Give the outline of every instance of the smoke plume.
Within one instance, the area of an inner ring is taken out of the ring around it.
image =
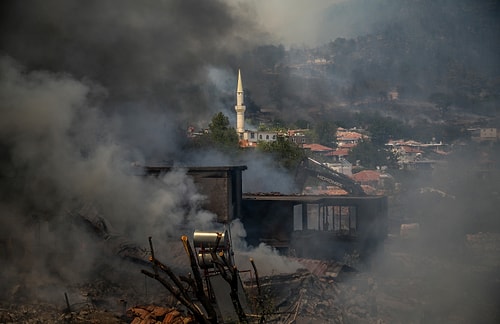
[[[8,294],[12,285],[38,281],[40,285],[53,281],[74,282],[82,279],[107,259],[103,239],[112,251],[126,243],[144,244],[148,236],[154,237],[159,250],[170,251],[164,245],[170,236],[178,239],[180,229],[187,231],[211,229],[214,215],[199,208],[205,198],[197,190],[191,178],[181,169],[158,178],[145,178],[139,166],[149,161],[177,160],[189,164],[215,164],[231,160],[219,154],[202,160],[179,150],[184,140],[187,126],[195,123],[207,125],[209,118],[227,104],[230,93],[228,80],[238,63],[237,57],[257,41],[262,41],[266,38],[245,15],[248,7],[223,1],[200,2],[196,1],[92,1],[88,2],[51,0],[26,3],[2,2],[0,56],[0,170],[1,252],[6,264],[2,269],[1,287]]]
[[[112,1],[69,1],[52,0],[48,1],[34,1],[29,3],[5,2],[3,6],[1,51],[19,61],[29,70],[43,69],[58,73],[69,73],[79,80],[91,80],[103,86],[108,94],[106,105],[101,108],[108,114],[130,115],[130,119],[145,111],[164,112],[168,120],[167,127],[179,120],[184,128],[190,120],[211,116],[218,111],[213,105],[218,94],[209,92],[211,67],[221,68],[236,67],[238,54],[247,49],[258,39],[263,40],[263,36],[246,17],[242,9],[225,1],[215,1],[200,3],[196,1],[123,1],[119,3]],[[132,130],[140,132],[142,128]]]
[[[106,236],[119,234],[135,242],[142,242],[150,235],[161,238],[172,236],[179,227],[204,228],[213,220],[214,215],[199,209],[204,197],[198,193],[194,184],[182,169],[167,174],[160,179],[145,178],[131,162],[141,157],[140,153],[121,143],[114,133],[107,127],[109,120],[89,98],[93,97],[95,86],[89,83],[85,84],[65,74],[36,71],[28,72],[11,59],[3,57],[0,62],[1,133],[2,167],[1,171],[2,211],[1,227],[3,248],[7,251],[19,251],[17,256],[6,256],[14,268],[2,267],[5,272],[17,267],[31,269],[22,257],[38,263],[44,260],[64,278],[70,280],[85,272],[84,263],[90,269],[94,259],[102,258],[99,250],[90,248],[93,244],[90,236],[75,227],[75,222],[83,221],[78,215],[91,222],[103,217],[111,226],[106,225],[101,234]],[[58,261],[54,254],[63,254],[71,260]],[[32,268],[37,273],[51,270],[43,266]],[[79,262],[69,262],[78,256]],[[73,273],[71,277],[66,277],[63,273]]]
[[[233,246],[235,253],[235,262],[239,269],[250,269],[250,259],[253,259],[258,269],[259,274],[264,276],[295,272],[297,269],[302,268],[301,264],[296,261],[287,258],[281,255],[273,248],[263,243],[259,244],[257,247],[249,246],[246,241],[246,232],[244,227],[240,220],[236,219],[231,224],[231,237]]]

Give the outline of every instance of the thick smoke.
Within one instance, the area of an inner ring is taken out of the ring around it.
[[[232,243],[235,253],[235,262],[239,269],[250,269],[250,259],[253,259],[258,269],[259,274],[265,276],[293,272],[302,267],[300,263],[280,255],[278,251],[262,242],[258,247],[249,246],[246,241],[246,231],[241,221],[237,219],[232,222],[230,227]]]
[[[247,159],[245,164],[249,169],[243,173],[243,192],[251,193],[268,192],[278,192],[284,194],[290,194],[300,192],[300,191],[296,186],[295,179],[291,176],[289,171],[277,167],[271,157],[265,155],[265,154],[253,152],[253,153],[246,157]]]
[[[102,85],[108,92],[106,103],[101,109],[110,115],[118,115],[126,128],[126,139],[130,139],[134,145],[145,147],[160,146],[158,142],[149,143],[151,131],[157,132],[156,137],[169,142],[170,148],[175,147],[179,128],[185,130],[190,123],[209,118],[220,109],[220,105],[213,104],[219,100],[220,93],[211,90],[211,69],[237,69],[239,54],[254,44],[257,39],[262,42],[265,38],[244,15],[246,11],[228,2],[214,1],[200,3],[196,1],[122,1],[118,4],[113,1],[52,1],[12,2],[3,3],[0,51],[16,59],[29,70],[43,69],[58,73],[69,73],[79,80],[89,79]],[[173,153],[173,149],[157,148],[155,153]],[[145,116],[145,122],[138,121],[137,115]],[[154,114],[147,117],[147,113],[163,113],[159,116]],[[146,127],[152,119],[156,120],[150,127]]]
[[[99,241],[91,236],[91,226],[87,232],[83,223],[87,221],[94,227],[103,224],[100,240],[119,234],[132,242],[144,242],[149,235],[165,239],[178,233],[179,227],[207,229],[215,215],[199,209],[204,197],[200,195],[191,179],[181,170],[169,173],[160,179],[149,179],[142,176],[141,171],[131,162],[140,157],[139,152],[128,149],[106,126],[110,120],[89,99],[93,95],[94,85],[81,83],[68,75],[45,72],[27,72],[11,59],[3,57],[0,62],[1,133],[2,165],[1,175],[2,183],[1,222],[3,251],[7,253],[7,265],[3,269],[5,274],[17,268],[32,269],[34,276],[51,272],[67,280],[75,280],[103,258],[102,249],[91,248]],[[65,255],[63,259],[56,258],[58,254]]]
[[[52,281],[76,282],[97,269],[97,265],[106,259],[106,251],[113,251],[125,241],[144,246],[148,236],[153,236],[159,251],[170,251],[161,243],[194,230],[207,230],[211,228],[214,215],[199,208],[205,198],[198,193],[195,185],[182,169],[158,179],[144,178],[139,166],[150,161],[180,160],[185,165],[230,164],[232,159],[219,154],[203,159],[179,152],[187,126],[195,123],[207,125],[210,117],[227,104],[229,91],[233,94],[235,83],[233,72],[230,91],[227,79],[237,62],[235,58],[257,39],[265,39],[242,14],[240,8],[222,1],[159,1],[127,2],[95,1],[55,1],[7,2],[2,3],[0,78],[0,122],[1,230],[0,237],[2,257],[7,263],[2,269],[2,288],[8,295],[10,287],[18,283],[27,286],[39,277],[39,286]]]
[[[398,320],[403,321],[417,318],[424,322],[453,322],[455,318],[467,322],[496,322],[498,318],[498,271],[500,256],[498,232],[500,228],[497,211],[500,204],[497,187],[499,178],[498,162],[495,162],[496,168],[485,169],[481,164],[481,152],[493,152],[487,157],[492,161],[498,161],[498,154],[491,151],[491,146],[479,145],[475,147],[455,148],[455,152],[449,156],[446,163],[437,166],[432,174],[428,171],[416,172],[404,184],[404,190],[395,197],[399,200],[390,204],[392,219],[408,223],[419,223],[419,231],[412,233],[400,233],[394,228],[385,245],[385,250],[373,256],[373,273],[379,285],[379,307],[386,307],[382,301],[386,296],[399,296],[396,298],[413,298],[416,302],[413,309],[399,313]]]

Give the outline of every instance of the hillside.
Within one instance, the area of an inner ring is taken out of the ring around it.
[[[436,106],[457,107],[468,112],[492,115],[498,111],[500,75],[500,49],[498,38],[500,5],[499,1],[397,1],[385,0],[375,1],[357,0],[331,6],[320,19],[324,25],[323,33],[339,34],[334,28],[340,24],[347,26],[357,25],[356,31],[363,33],[353,37],[339,37],[315,48],[293,47],[286,49],[280,45],[264,45],[256,48],[244,56],[246,85],[251,89],[251,98],[260,108],[271,109],[281,114],[280,118],[288,118],[283,112],[303,117],[311,114],[306,110],[340,110],[353,107],[361,103],[378,103],[387,101],[389,92],[397,91],[399,99],[422,103],[423,107],[430,103]]]

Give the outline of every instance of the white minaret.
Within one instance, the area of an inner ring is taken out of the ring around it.
[[[236,94],[236,104],[235,109],[237,114],[237,118],[236,129],[240,136],[244,133],[245,129],[244,122],[244,113],[246,109],[245,105],[244,104],[244,93],[241,78],[241,73],[239,69],[238,74],[238,78]]]

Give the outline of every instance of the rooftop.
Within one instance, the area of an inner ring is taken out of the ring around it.
[[[308,149],[309,149],[314,152],[323,152],[334,151],[334,149],[320,144],[303,144],[302,147]]]
[[[352,175],[352,178],[356,181],[360,182],[377,181],[380,179],[381,173],[377,171],[373,170],[366,170],[358,172]]]

